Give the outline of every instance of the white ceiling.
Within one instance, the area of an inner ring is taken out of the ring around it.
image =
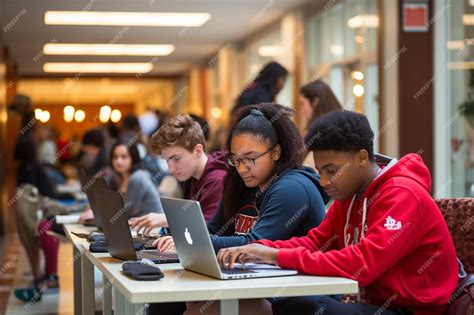
[[[274,21],[293,7],[317,0],[126,0],[0,0],[1,28],[3,39],[17,65],[20,76],[45,76],[41,66],[46,62],[149,62],[154,58],[147,56],[143,57],[135,56],[128,57],[114,56],[50,56],[42,55],[42,47],[47,42],[68,43],[109,43],[118,33],[123,34],[116,43],[127,44],[173,44],[177,47],[172,54],[161,58],[156,62],[153,70],[148,74],[153,76],[178,75],[187,69],[191,64],[211,58],[222,45],[242,39]],[[127,30],[122,26],[62,26],[44,25],[44,12],[48,10],[83,10],[96,11],[163,12],[208,12],[212,15],[211,19],[200,28],[146,27],[131,27]],[[16,16],[18,20],[6,32],[4,28],[7,24],[14,21]]]

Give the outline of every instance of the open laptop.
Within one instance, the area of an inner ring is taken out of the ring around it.
[[[83,172],[80,172],[80,181],[82,188],[82,190],[86,193],[89,203],[94,215],[94,219],[88,222],[96,226],[102,231],[102,223],[100,214],[97,210],[95,199],[95,194],[94,196],[93,190],[99,189],[104,190],[109,190],[108,184],[104,178],[100,177],[93,177],[85,175]],[[85,225],[90,225],[89,223]]]
[[[263,264],[236,264],[235,269],[222,269],[219,265],[217,259],[207,228],[201,209],[198,201],[161,197],[161,200],[179,258],[181,264],[185,269],[214,277],[220,279],[237,279],[257,277],[287,276],[297,274],[298,271],[282,269],[276,266]]]
[[[122,194],[117,192],[97,189],[93,191],[95,196],[95,201],[102,220],[103,229],[107,244],[108,251],[111,256],[124,260],[136,260],[146,258],[151,260],[155,263],[172,263],[179,262],[177,254],[173,253],[161,253],[156,250],[145,250],[135,251],[134,245],[128,222],[126,211],[129,204],[124,204]]]

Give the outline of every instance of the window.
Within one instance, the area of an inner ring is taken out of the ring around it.
[[[377,53],[377,33],[378,21],[376,0],[347,0],[341,1],[329,8],[315,14],[306,20],[306,52],[309,77],[305,80],[321,79],[329,85],[338,99],[345,109],[359,111],[367,115],[375,134],[378,134],[379,126],[378,84]],[[375,150],[378,151],[378,138],[375,142]]]

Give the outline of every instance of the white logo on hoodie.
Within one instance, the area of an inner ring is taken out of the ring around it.
[[[384,227],[388,230],[398,230],[402,227],[402,223],[399,221],[397,221],[390,216],[388,216],[384,225]]]

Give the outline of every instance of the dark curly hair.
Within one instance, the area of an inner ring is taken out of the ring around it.
[[[226,149],[229,155],[231,151],[231,143],[234,136],[241,134],[248,133],[263,140],[267,140],[272,145],[280,144],[281,149],[281,154],[279,159],[275,165],[275,175],[285,170],[293,168],[302,164],[304,149],[302,138],[296,126],[291,119],[294,114],[293,110],[285,106],[273,103],[262,103],[262,104],[246,106],[237,112],[237,116],[234,125],[231,130],[226,145]],[[241,205],[235,201],[244,200],[251,197],[253,190],[246,187],[235,167],[231,167],[228,171],[227,175],[224,181],[223,196],[222,204],[224,208],[224,217],[228,220],[234,217]],[[252,110],[259,110],[263,115],[250,114]]]
[[[371,128],[368,120],[365,115],[350,111],[336,111],[322,116],[310,125],[309,130],[305,138],[305,145],[309,151],[327,151],[332,150],[346,152],[355,152],[364,149],[368,152],[370,160],[374,161],[374,153],[373,144],[374,134]]]

